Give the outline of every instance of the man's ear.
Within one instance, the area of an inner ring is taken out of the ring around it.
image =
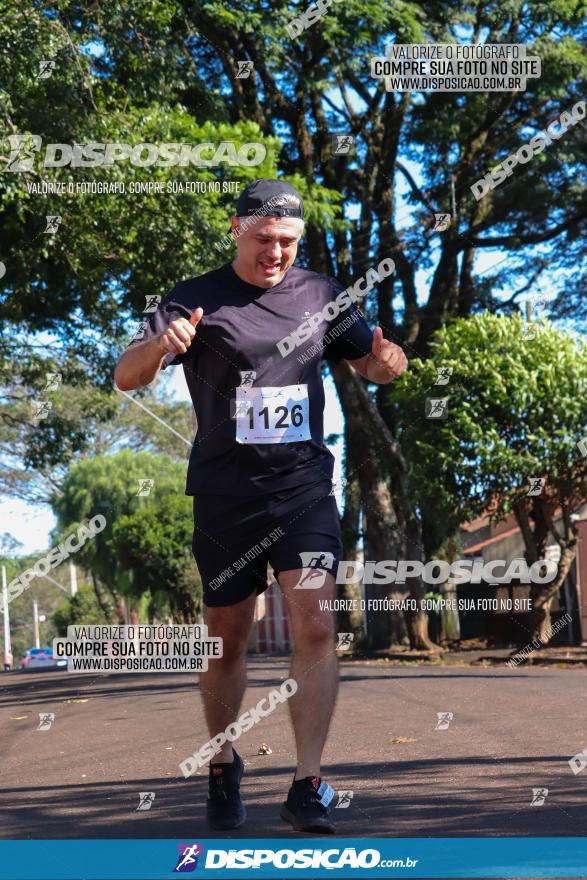
[[[239,218],[236,216],[232,216],[231,219],[231,225],[228,233],[232,233],[234,229],[238,230],[239,226]]]

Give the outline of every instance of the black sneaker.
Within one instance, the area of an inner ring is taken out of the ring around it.
[[[232,763],[209,764],[209,794],[206,806],[206,814],[209,825],[216,830],[228,830],[238,828],[246,821],[246,810],[240,795],[240,784],[244,769],[244,764],[240,756],[234,751],[234,759]]]
[[[330,834],[334,834],[336,830],[329,813],[328,806],[334,794],[332,788],[318,777],[308,776],[301,780],[294,781],[289,791],[287,799],[283,804],[280,812],[281,818],[290,823],[296,831]]]

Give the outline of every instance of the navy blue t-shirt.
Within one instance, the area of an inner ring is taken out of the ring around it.
[[[186,354],[166,357],[162,368],[182,363],[197,420],[197,432],[189,460],[186,493],[248,496],[332,480],[334,458],[323,442],[324,393],[321,372],[322,358],[334,362],[358,359],[371,351],[372,333],[353,301],[340,310],[331,305],[324,316],[321,311],[344,290],[340,282],[311,271],[290,267],[279,285],[266,289],[242,281],[229,263],[218,269],[178,284],[152,314],[141,342],[163,333],[171,321],[179,317],[189,318],[197,307],[203,308],[203,317],[196,329],[196,336]],[[295,339],[293,335],[313,315],[310,334],[307,327]]]

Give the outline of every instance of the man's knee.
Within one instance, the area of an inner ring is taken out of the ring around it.
[[[222,657],[217,659],[221,662],[231,663],[245,657],[250,639],[250,628],[247,624],[247,620],[233,614],[230,610],[232,606],[225,608],[209,608],[207,616],[208,637],[217,637],[222,639]]]
[[[299,626],[296,634],[295,643],[296,647],[306,649],[315,650],[321,647],[330,648],[333,644],[335,633],[335,623],[333,614],[330,612],[319,611],[307,616]]]
[[[222,640],[222,657],[219,659],[229,663],[242,659],[246,655],[249,641],[248,633],[246,637],[241,633],[231,632],[219,633]]]

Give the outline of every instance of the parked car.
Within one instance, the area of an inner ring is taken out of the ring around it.
[[[67,659],[56,658],[51,647],[44,647],[42,648],[32,648],[27,650],[21,660],[19,669],[22,671],[27,671],[48,670],[60,668],[67,666]]]

